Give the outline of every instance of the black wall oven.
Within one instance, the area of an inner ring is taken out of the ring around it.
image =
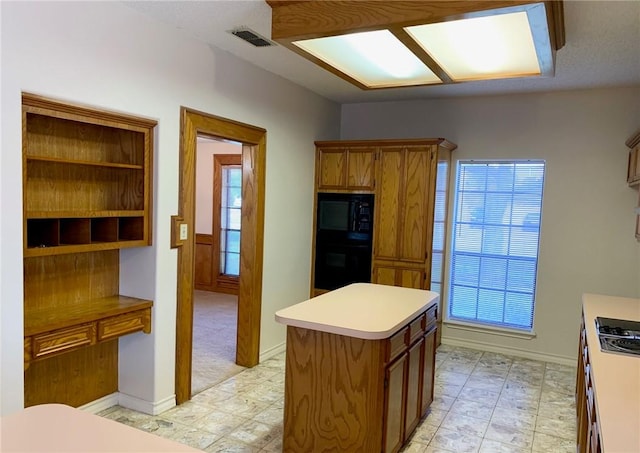
[[[314,288],[332,290],[356,282],[371,282],[372,234],[374,200],[372,194],[319,193],[317,201],[316,228],[315,275]]]

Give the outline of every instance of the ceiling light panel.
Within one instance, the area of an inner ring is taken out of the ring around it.
[[[321,60],[369,88],[379,88],[393,86],[406,86],[441,83],[440,79],[417,57],[408,49],[388,30],[380,30],[296,41],[292,43],[308,53]]]
[[[540,75],[541,71],[530,25],[526,11],[480,17],[408,27],[404,29],[444,70],[455,81],[501,78]]]

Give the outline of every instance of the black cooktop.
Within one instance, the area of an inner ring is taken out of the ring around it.
[[[640,356],[640,322],[636,321],[597,317],[595,321],[597,331],[602,351],[616,353]]]

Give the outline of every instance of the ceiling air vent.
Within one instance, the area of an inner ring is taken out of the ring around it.
[[[249,28],[244,27],[242,28],[238,28],[230,31],[230,33],[240,38],[256,47],[260,47],[275,46],[274,42],[269,40],[258,34]]]

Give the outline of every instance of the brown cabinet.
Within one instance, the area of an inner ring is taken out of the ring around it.
[[[424,311],[389,338],[378,340],[367,340],[291,326],[287,327],[287,344],[283,446],[283,451],[370,451],[397,452],[404,446],[426,411],[433,398],[433,366],[435,362],[435,349],[433,342],[436,326],[437,304]]]
[[[578,453],[601,453],[601,443],[599,433],[599,428],[595,404],[595,395],[593,389],[593,383],[589,350],[586,339],[586,333],[583,315],[580,333],[576,387],[577,432],[577,449]]]
[[[81,405],[117,390],[117,342],[111,341],[122,335],[140,331],[151,332],[151,301],[119,295],[119,252],[121,248],[151,245],[151,179],[154,121],[61,102],[25,93],[22,98],[23,111],[24,301],[25,373],[25,405],[53,402]],[[57,386],[47,385],[56,380]]]
[[[372,273],[372,282],[421,289],[433,289],[440,293],[443,279],[446,221],[447,223],[448,182],[450,170],[451,153],[455,146],[443,139],[424,141],[412,141],[380,147],[377,168]],[[440,343],[441,320],[439,318],[436,344]],[[437,261],[434,267],[434,256]],[[432,288],[432,283],[438,287]]]
[[[341,142],[316,142],[317,149],[316,178],[318,191],[347,191],[370,192],[374,190],[375,165],[375,147],[363,146],[346,146]]]
[[[439,139],[380,140],[316,142],[317,150],[316,174],[317,192],[374,192],[373,244],[371,282],[376,283],[430,290],[433,281],[436,285],[442,285],[445,238],[444,233],[447,221],[448,183],[450,171],[451,153],[457,146],[447,141]],[[432,275],[432,258],[435,254],[437,258],[434,275]],[[311,294],[316,295],[312,287]]]
[[[385,430],[384,444],[386,452],[397,452],[410,437],[433,400],[435,357],[435,342],[437,311],[437,306],[433,306],[427,312],[416,318],[405,329],[388,340],[387,350],[393,351],[386,356],[391,358],[385,369],[385,421],[383,425]],[[401,347],[398,341],[401,337],[403,341]]]

